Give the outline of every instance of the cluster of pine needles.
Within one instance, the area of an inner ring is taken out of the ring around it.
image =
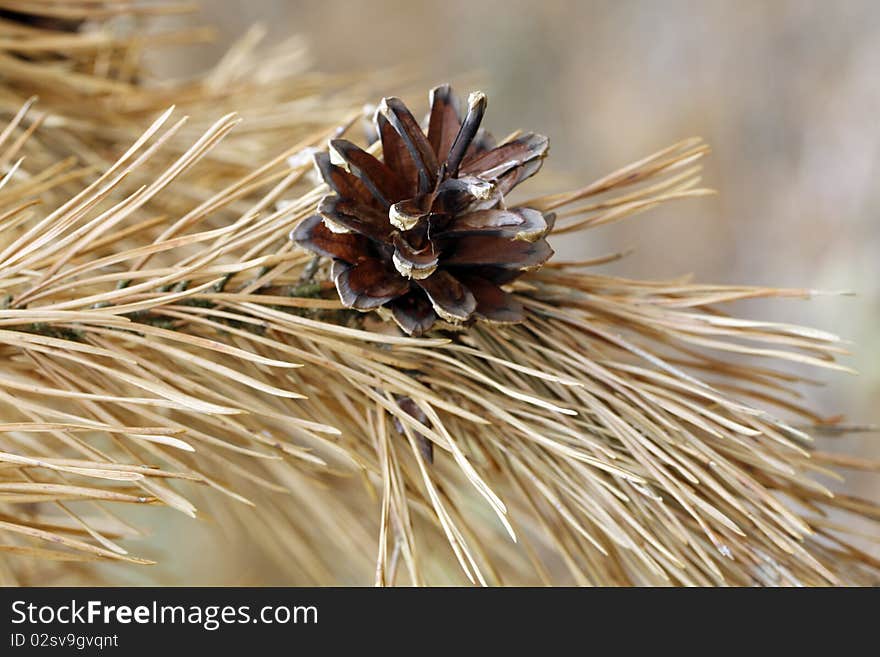
[[[379,318],[342,308],[327,275],[327,264],[293,245],[287,236],[327,191],[314,181],[309,153],[333,136],[356,131],[368,80],[310,74],[297,39],[263,51],[252,31],[211,71],[186,83],[152,79],[140,62],[145,49],[203,39],[205,31],[155,32],[148,18],[179,6],[103,1],[0,0],[0,534],[0,582],[50,585],[57,576],[95,583],[95,561],[150,563],[138,554],[147,539],[126,518],[125,505],[160,505],[193,517],[205,510],[229,531],[261,544],[283,581],[295,583],[667,585],[828,585],[877,583],[880,564],[850,531],[854,520],[880,520],[876,503],[830,492],[815,479],[839,466],[870,469],[877,465],[815,450],[812,437],[823,418],[799,402],[798,377],[785,371],[785,363],[840,370],[841,342],[825,332],[786,324],[736,319],[723,306],[742,299],[810,296],[811,291],[630,280],[593,273],[617,254],[581,262],[552,261],[513,286],[529,315],[521,325],[485,325],[409,339]],[[558,213],[553,235],[587,230],[669,202],[708,193],[699,187],[703,142],[690,138],[575,191],[526,200],[524,206]]]

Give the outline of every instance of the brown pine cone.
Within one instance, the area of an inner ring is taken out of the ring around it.
[[[299,246],[333,259],[332,276],[344,306],[364,311],[387,308],[405,333],[418,336],[441,319],[456,326],[477,319],[499,322],[518,322],[524,318],[521,304],[500,288],[525,272],[539,267],[554,253],[545,239],[554,217],[526,207],[506,209],[503,198],[510,190],[539,170],[548,148],[548,138],[529,133],[496,147],[489,135],[479,129],[486,106],[485,94],[471,93],[463,122],[450,88],[446,84],[431,91],[427,136],[404,104],[397,98],[384,98],[375,115],[376,129],[382,143],[383,162],[345,139],[330,141],[331,154],[316,155],[318,169],[333,193],[322,198],[317,214],[301,222],[290,236]]]

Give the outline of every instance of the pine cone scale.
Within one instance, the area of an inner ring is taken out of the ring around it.
[[[432,90],[429,100],[431,109],[429,116],[429,122],[427,138],[440,162],[446,161],[452,145],[459,132],[461,125],[457,103],[457,99],[452,92],[449,85],[443,85]]]
[[[366,238],[359,234],[351,233],[341,235],[330,230],[326,225],[321,215],[314,215],[302,221],[297,227],[292,234],[293,239],[301,246],[319,255],[334,258],[349,264],[355,264],[364,257],[369,248],[369,244]]]
[[[547,138],[533,133],[529,133],[508,143],[486,152],[464,159],[459,170],[462,175],[474,175],[487,180],[496,180],[510,171],[540,157],[546,150],[548,143]]]
[[[529,242],[484,235],[468,235],[457,240],[454,248],[444,259],[444,263],[449,266],[462,266],[491,265],[507,269],[526,270],[542,265],[552,255],[552,251],[545,240]]]
[[[319,202],[318,213],[331,224],[330,229],[337,233],[346,232],[353,232],[378,242],[387,242],[391,237],[391,230],[388,224],[388,215],[372,207],[352,202],[334,195],[327,195]]]
[[[358,178],[343,168],[332,164],[330,153],[317,153],[315,157],[315,164],[323,180],[339,197],[368,207],[375,204],[375,197]]]
[[[409,285],[405,278],[392,275],[385,263],[375,259],[365,259],[352,266],[347,263],[335,262],[333,275],[335,284],[341,299],[346,306],[362,310],[373,310],[406,293],[409,289]]]
[[[393,237],[395,250],[393,256],[393,262],[398,272],[404,277],[419,280],[426,278],[435,272],[439,264],[439,253],[433,249],[433,242],[428,243],[420,249],[414,248],[402,235],[398,234]]]
[[[416,280],[417,284],[427,295],[436,313],[445,320],[452,322],[462,322],[468,320],[476,309],[477,302],[472,292],[465,287],[461,282],[448,272],[444,270],[439,270],[423,280]]]
[[[383,100],[378,109],[379,114],[387,120],[394,128],[400,138],[393,140],[388,145],[383,139],[383,156],[389,146],[396,147],[399,151],[401,142],[408,153],[418,172],[418,184],[417,193],[422,194],[428,194],[436,187],[439,167],[435,153],[416,120],[399,99],[391,97]],[[405,159],[400,151],[394,160],[399,161]],[[380,135],[385,135],[389,131],[380,131]]]
[[[528,242],[533,242],[543,237],[548,229],[548,223],[540,212],[526,208],[518,208],[511,210],[482,210],[466,214],[459,217],[450,226],[439,233],[438,238],[469,235],[490,235]]]
[[[446,164],[448,175],[455,177],[459,172],[459,167],[463,159],[471,152],[475,152],[474,140],[479,130],[487,102],[485,95],[481,93],[475,93],[469,98],[467,114],[450,149]]]
[[[420,335],[432,328],[438,319],[437,315],[431,303],[422,292],[411,292],[392,301],[388,304],[394,320],[403,331],[409,335]]]
[[[459,279],[474,295],[478,302],[475,313],[480,319],[501,323],[511,323],[520,321],[523,316],[524,310],[522,304],[512,295],[505,292],[499,287],[487,279],[471,274],[460,274]]]
[[[395,200],[409,196],[403,180],[385,164],[354,144],[344,139],[335,139],[330,142],[331,151],[336,153],[347,166],[350,172],[357,177],[381,206],[387,209]]]

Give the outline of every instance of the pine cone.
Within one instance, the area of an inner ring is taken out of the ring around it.
[[[405,333],[418,336],[441,319],[456,326],[477,319],[499,322],[517,322],[523,319],[523,306],[499,287],[540,266],[554,253],[545,239],[554,217],[526,207],[505,208],[504,195],[539,170],[548,148],[547,138],[530,132],[499,146],[479,127],[487,104],[484,93],[471,94],[463,122],[450,88],[446,84],[431,91],[427,136],[404,104],[397,98],[384,98],[375,114],[376,131],[382,143],[383,162],[345,139],[330,141],[331,154],[316,155],[316,166],[333,193],[322,198],[316,215],[304,220],[290,235],[297,244],[318,254],[334,258],[332,276],[344,306],[364,311],[386,307]]]

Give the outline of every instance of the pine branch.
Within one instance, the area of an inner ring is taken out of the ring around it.
[[[740,299],[814,296],[814,291],[620,279],[592,271],[617,255],[576,263],[552,262],[509,286],[526,311],[525,323],[437,327],[422,338],[405,337],[384,314],[348,310],[339,300],[326,262],[292,244],[289,233],[314,212],[327,186],[313,184],[304,152],[350,130],[353,102],[319,103],[316,95],[271,109],[286,93],[267,83],[255,108],[245,45],[196,86],[152,96],[138,87],[113,91],[104,107],[116,119],[106,131],[65,117],[44,135],[53,118],[31,120],[32,104],[15,113],[0,137],[0,358],[0,575],[7,581],[44,582],[50,561],[90,582],[95,559],[145,563],[126,551],[137,532],[119,515],[125,504],[162,505],[194,517],[203,507],[230,532],[245,534],[297,583],[427,583],[465,580],[481,584],[876,584],[879,563],[859,548],[846,517],[875,522],[880,514],[874,502],[832,494],[813,477],[840,467],[876,469],[876,464],[814,450],[811,426],[828,423],[796,396],[800,378],[783,370],[786,364],[845,371],[843,342],[829,333],[786,324],[738,319],[724,309]],[[708,149],[696,138],[671,146],[583,188],[522,203],[559,216],[552,237],[617,221],[664,203],[701,195],[699,161]],[[177,95],[196,117],[217,116],[236,104],[252,112],[244,122],[232,112],[198,130],[156,105]],[[82,167],[68,158],[68,146],[85,144]],[[308,108],[334,109],[314,124]],[[218,106],[217,88],[233,89]]]

